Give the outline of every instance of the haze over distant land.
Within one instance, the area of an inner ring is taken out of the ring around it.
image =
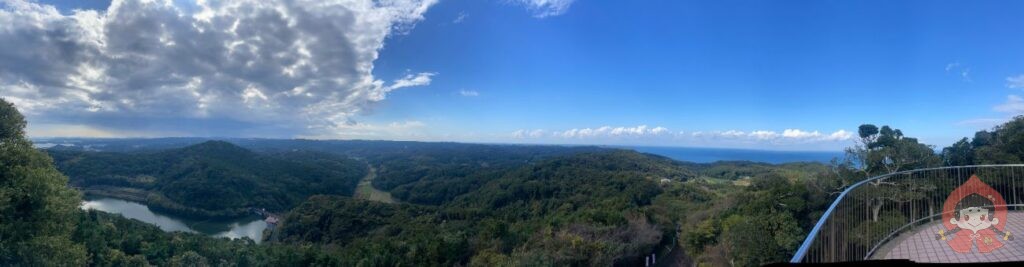
[[[859,124],[897,125],[929,144],[943,146],[1024,113],[1024,50],[1017,48],[1024,38],[1013,25],[1024,25],[1022,2],[940,3],[929,1],[762,2],[739,5],[717,1],[660,1],[653,3],[578,0],[448,1],[425,0],[321,2],[317,1],[114,1],[0,0],[0,96],[14,103],[28,118],[31,137],[146,137],[195,136],[442,141],[501,143],[714,147],[798,151],[836,151],[851,144]]]
[[[45,149],[53,148],[109,152],[144,151],[153,151],[179,148],[212,140],[224,140],[246,147],[257,149],[265,148],[268,143],[279,144],[300,143],[341,144],[382,143],[428,145],[443,145],[439,143],[419,143],[380,141],[348,140],[322,140],[318,141],[300,140],[271,139],[223,138],[118,138],[114,139],[98,138],[34,138],[34,147]],[[811,162],[828,163],[834,158],[843,158],[844,154],[840,151],[780,151],[762,150],[683,147],[631,146],[608,146],[608,148],[617,148],[635,150],[639,152],[664,156],[675,160],[699,163],[710,163],[718,161],[751,161],[777,164],[791,162]],[[475,145],[469,143],[457,145]],[[499,146],[503,144],[493,144]]]

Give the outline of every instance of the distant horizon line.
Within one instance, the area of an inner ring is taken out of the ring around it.
[[[670,148],[693,149],[704,149],[746,151],[776,152],[799,153],[843,153],[845,150],[798,150],[755,148],[719,147],[696,146],[654,145],[605,144],[581,144],[559,143],[523,143],[501,142],[490,142],[482,141],[478,142],[466,141],[441,141],[405,140],[381,139],[326,139],[304,138],[283,138],[261,137],[177,137],[170,136],[163,137],[66,137],[28,137],[34,142],[38,140],[63,139],[113,140],[145,140],[168,139],[195,139],[218,140],[238,139],[261,140],[298,140],[321,141],[368,141],[401,142],[436,143],[482,144],[483,145],[512,145],[535,146],[589,146],[615,148]]]

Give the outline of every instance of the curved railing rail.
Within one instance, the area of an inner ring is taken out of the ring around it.
[[[872,259],[893,238],[920,225],[941,221],[944,202],[954,190],[974,175],[1000,193],[1011,211],[1024,207],[1024,178],[1024,164],[1004,165],[978,165],[930,168],[905,171],[872,177],[851,185],[839,194],[812,229],[791,260],[792,263],[807,262],[840,262]]]

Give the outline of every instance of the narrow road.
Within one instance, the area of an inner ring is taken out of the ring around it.
[[[354,197],[358,199],[364,199],[388,203],[398,203],[392,197],[389,192],[381,191],[372,186],[372,180],[376,178],[376,169],[371,164],[367,163],[368,171],[367,175],[358,183]]]

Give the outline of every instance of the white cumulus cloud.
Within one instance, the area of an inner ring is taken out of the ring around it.
[[[519,130],[515,131],[512,133],[512,137],[517,139],[528,138],[539,138],[544,136],[545,134],[545,130],[539,129],[536,129],[532,130]]]
[[[261,0],[220,1],[114,0],[106,11],[78,10],[63,15],[53,6],[18,0],[2,0],[0,9],[0,95],[14,102],[31,116],[45,117],[52,121],[92,123],[100,127],[129,129],[137,123],[171,117],[208,121],[212,125],[233,125],[224,129],[229,134],[248,125],[278,124],[285,128],[318,133],[336,131],[353,124],[353,116],[364,113],[394,90],[415,86],[429,85],[435,73],[412,73],[388,82],[372,74],[375,61],[388,35],[410,31],[437,0],[369,0],[295,1]]]
[[[779,137],[779,134],[773,131],[763,130],[759,130],[748,133],[748,136],[758,140],[771,140]]]
[[[801,130],[799,129],[787,129],[783,131],[782,136],[788,138],[797,138],[795,139],[809,138],[820,137],[821,133],[817,131],[810,132]]]
[[[670,135],[670,130],[660,126],[651,128],[646,125],[638,125],[640,126],[628,127],[617,127],[605,126],[594,128],[577,128],[561,131],[552,132],[553,137],[568,138],[589,138],[612,137],[634,137],[657,136]]]
[[[782,133],[770,130],[758,130],[747,132],[736,130],[706,132],[700,131],[692,133],[690,137],[697,137],[707,139],[720,139],[743,140],[754,142],[785,143],[819,142],[838,141],[850,140],[853,136],[851,132],[844,130],[840,130],[827,134],[817,131],[809,131],[798,129],[786,129],[781,132]]]
[[[682,144],[695,145],[711,145],[738,142],[748,144],[790,145],[799,144],[837,142],[851,140],[854,136],[852,132],[841,129],[830,133],[797,129],[786,129],[780,132],[769,130],[742,131],[738,130],[714,131],[674,132],[665,127],[659,126],[651,128],[646,125],[640,125],[631,127],[619,127],[605,126],[593,128],[575,128],[564,130],[548,132],[540,129],[530,130],[518,130],[511,133],[513,137],[519,139],[527,139],[546,140],[554,142],[566,141],[571,142],[588,142],[598,144],[632,140],[637,141],[649,141],[663,145]]]

